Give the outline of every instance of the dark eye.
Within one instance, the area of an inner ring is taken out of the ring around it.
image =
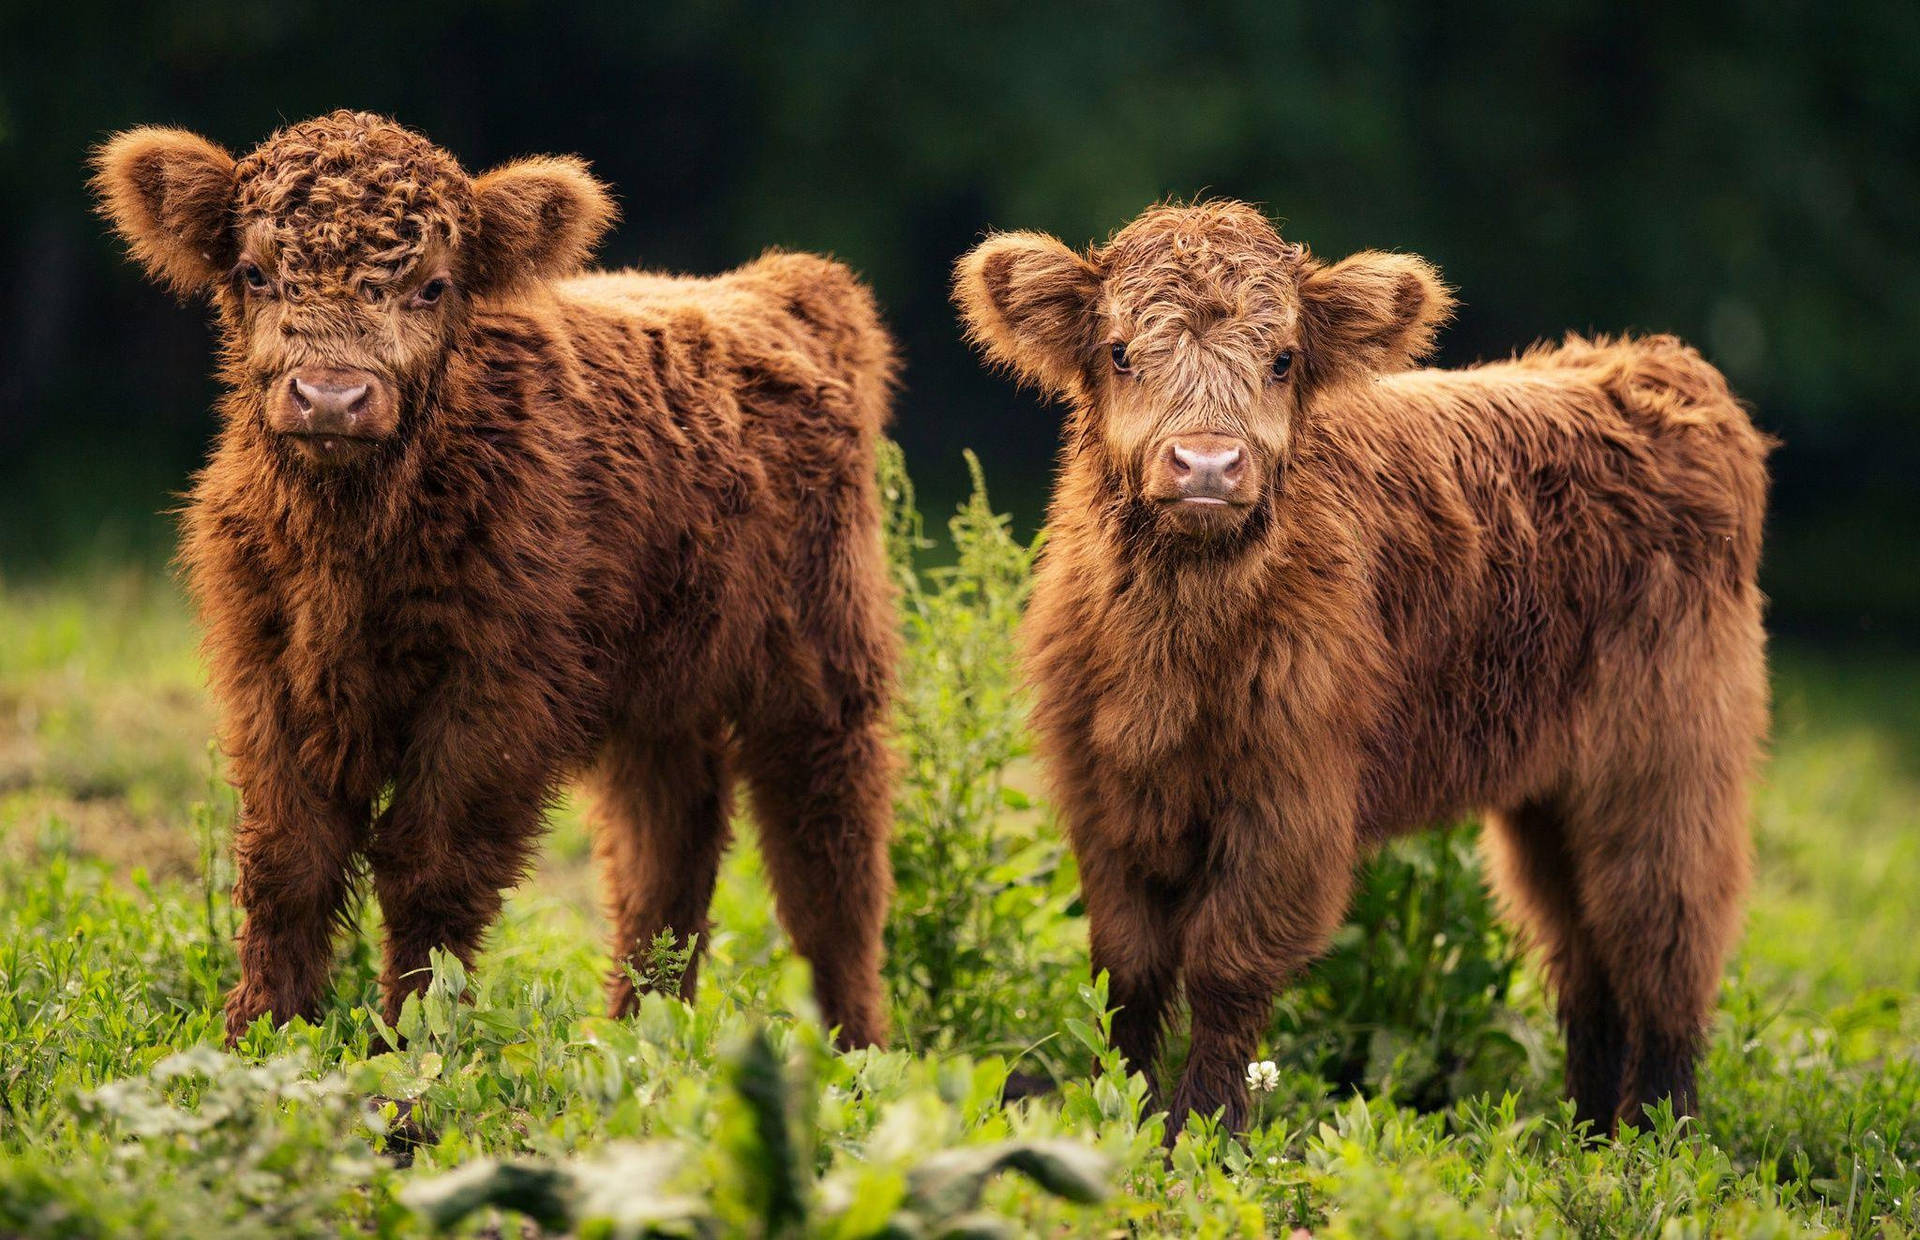
[[[269,283],[264,273],[256,264],[248,262],[241,268],[241,274],[247,288],[256,292],[261,292],[267,289]]]
[[[1272,365],[1272,373],[1275,378],[1285,378],[1291,370],[1294,360],[1294,353],[1290,350],[1283,350],[1276,357]]]
[[[1116,372],[1126,374],[1131,372],[1130,364],[1126,343],[1116,341],[1111,344],[1110,353],[1113,366]]]
[[[431,306],[440,300],[449,286],[448,279],[436,277],[420,287],[414,295],[412,301],[415,306]]]

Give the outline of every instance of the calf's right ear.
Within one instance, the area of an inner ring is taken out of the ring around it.
[[[618,214],[607,187],[593,176],[584,161],[574,157],[530,157],[490,170],[473,181],[480,218],[478,237],[470,252],[470,279],[477,288],[497,290],[526,279],[557,278],[580,270]]]
[[[1323,372],[1341,371],[1349,374],[1388,373],[1407,369],[1431,353],[1440,329],[1452,316],[1456,299],[1433,265],[1414,255],[1365,251],[1326,266],[1311,261],[1300,286],[1311,358]]]
[[[1092,313],[1101,275],[1093,264],[1051,236],[1026,231],[993,235],[960,259],[956,266],[953,295],[972,341],[992,361],[1008,367],[1021,379],[1055,394],[1066,394],[1077,384],[1094,347]]]
[[[233,157],[223,148],[190,132],[170,128],[144,127],[120,133],[93,151],[91,184],[99,210],[154,279],[184,296],[221,279],[234,263],[235,251],[231,214],[235,186]]]

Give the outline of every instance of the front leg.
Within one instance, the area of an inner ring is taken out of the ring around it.
[[[1299,798],[1287,809],[1235,813],[1219,824],[1211,884],[1194,908],[1182,942],[1184,980],[1193,1020],[1188,1060],[1172,1104],[1167,1134],[1170,1143],[1184,1127],[1189,1112],[1220,1113],[1227,1131],[1244,1131],[1249,1111],[1245,1073],[1270,1014],[1273,996],[1324,950],[1349,905],[1356,848],[1349,812],[1316,811],[1312,798]]]
[[[1171,999],[1179,957],[1172,896],[1132,868],[1111,849],[1095,844],[1080,849],[1082,892],[1089,922],[1091,967],[1095,975],[1104,970],[1109,980],[1108,1000],[1114,1009],[1111,1039],[1131,1070],[1143,1074],[1149,1086],[1148,1113],[1161,1109],[1163,1096],[1158,1082],[1157,1063],[1168,1003]]]
[[[396,1021],[408,995],[423,993],[432,977],[432,952],[438,947],[470,967],[508,892],[524,875],[540,842],[541,816],[552,779],[540,769],[502,759],[491,765],[473,761],[472,754],[487,751],[471,739],[446,732],[437,743],[416,747],[426,758],[396,782],[393,801],[375,826],[367,854],[386,927],[386,961],[379,977],[388,1021]]]
[[[247,915],[237,943],[241,977],[225,999],[225,1037],[230,1046],[263,1014],[283,1023],[295,1016],[317,1019],[329,977],[335,933],[347,919],[356,855],[365,847],[380,777],[361,729],[328,718],[315,682],[296,682],[291,667],[315,668],[311,649],[293,657],[294,634],[301,628],[279,597],[283,583],[265,567],[269,558],[254,524],[258,510],[236,494],[219,492],[238,475],[215,470],[204,476],[186,515],[182,556],[205,625],[210,687],[220,707],[219,742],[242,807],[233,842],[236,877],[233,900]]]
[[[569,720],[547,687],[585,682],[583,670],[555,659],[569,647],[556,643],[542,647],[499,651],[490,658],[457,657],[422,699],[407,725],[408,743],[394,782],[391,803],[376,824],[367,854],[385,925],[384,964],[380,981],[387,1021],[396,1023],[407,995],[424,992],[430,982],[431,952],[438,947],[471,968],[486,932],[498,917],[506,890],[518,884],[536,853],[545,807],[565,763]],[[470,602],[476,631],[488,612]]]
[[[354,855],[366,839],[370,805],[341,796],[324,796],[313,791],[299,773],[289,746],[277,746],[263,758],[235,755],[235,781],[241,785],[242,809],[234,840],[236,875],[234,898],[247,914],[237,942],[241,977],[225,1000],[226,1041],[232,1046],[262,1014],[282,1023],[296,1016],[316,1021],[330,973],[334,935],[347,913]]]
[[[407,995],[424,992],[430,981],[431,952],[438,947],[471,967],[485,934],[501,912],[505,891],[520,882],[536,850],[547,789],[545,783],[530,784],[505,771],[487,781],[433,778],[396,788],[394,802],[378,822],[368,854],[385,925],[384,965],[380,981],[387,1021],[396,1023]]]

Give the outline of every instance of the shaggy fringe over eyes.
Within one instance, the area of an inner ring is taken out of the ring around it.
[[[1090,311],[1101,277],[1093,263],[1051,236],[1028,231],[992,235],[957,262],[952,296],[965,322],[968,338],[993,362],[1012,371],[1019,379],[1057,395],[1071,391],[1080,378],[1092,345]]]
[[[1303,246],[1285,241],[1264,214],[1243,202],[1157,204],[1114,235],[1107,244],[1083,256],[1045,233],[1017,232],[992,235],[957,263],[953,293],[972,343],[1019,378],[1057,395],[1075,391],[1098,344],[1096,302],[1104,282],[1114,302],[1128,309],[1132,352],[1173,356],[1187,340],[1204,340],[1249,374],[1269,363],[1265,321],[1287,318],[1297,292],[1310,379],[1404,370],[1430,352],[1455,303],[1434,266],[1414,256],[1366,251],[1329,265],[1312,260]]]
[[[1188,408],[1234,409],[1249,406],[1270,370],[1279,332],[1290,330],[1295,312],[1295,283],[1303,255],[1302,247],[1283,240],[1274,225],[1255,207],[1228,199],[1192,203],[1159,203],[1114,234],[1100,253],[1108,278],[1106,293],[1126,324],[1130,355],[1155,367],[1167,400]]]
[[[276,271],[280,278],[315,287],[339,281],[352,291],[390,286],[407,277],[422,254],[435,242],[453,246],[474,229],[472,184],[456,160],[423,136],[377,115],[342,110],[279,130],[238,164],[236,217],[243,223],[265,221],[270,228]]]
[[[127,243],[133,256],[156,281],[184,297],[218,279],[232,263],[231,225],[236,166],[231,155],[216,144],[184,130],[144,126],[116,135],[93,152],[91,187],[97,197],[97,209]]]
[[[581,268],[618,214],[608,191],[577,157],[538,157],[516,161],[472,180],[448,152],[414,131],[374,114],[341,110],[279,130],[239,162],[205,139],[180,130],[143,128],[114,137],[95,154],[93,184],[104,213],[153,277],[183,293],[221,279],[236,260],[238,227],[261,230],[278,279],[323,293],[392,287],[413,276],[423,257],[439,245],[461,254],[464,282],[481,291],[507,287],[521,280],[563,276]]]
[[[1403,371],[1432,352],[1440,330],[1452,316],[1456,299],[1433,265],[1416,256],[1366,250],[1324,267],[1311,259],[1298,287],[1311,343],[1307,361],[1317,374]]]
[[[473,183],[480,221],[479,236],[471,256],[470,279],[483,287],[501,287],[523,278],[552,278],[581,269],[619,213],[606,186],[592,176],[586,163],[578,158],[542,156],[519,160],[483,174]]]

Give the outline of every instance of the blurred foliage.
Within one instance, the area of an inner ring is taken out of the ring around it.
[[[1101,1154],[1070,1140],[1009,1141],[944,1149],[927,1158],[920,1148],[912,1167],[875,1166],[872,1158],[815,1184],[810,1151],[795,1131],[793,1068],[783,1063],[764,1029],[755,1029],[729,1059],[730,1091],[720,1098],[722,1143],[705,1161],[725,1161],[718,1191],[710,1203],[674,1190],[676,1171],[696,1159],[670,1142],[610,1145],[590,1159],[557,1165],[484,1159],[408,1188],[406,1202],[441,1231],[490,1205],[524,1214],[549,1229],[617,1240],[712,1236],[844,1240],[997,1240],[1017,1234],[1009,1222],[979,1208],[986,1185],[1000,1170],[1018,1171],[1052,1195],[1086,1205],[1106,1200],[1111,1166]],[[813,1046],[815,1068],[824,1056]]]
[[[526,151],[580,151],[617,187],[626,217],[607,258],[710,272],[774,244],[835,251],[875,281],[909,356],[897,435],[941,506],[965,492],[958,449],[974,443],[1026,529],[1038,518],[1057,417],[979,368],[960,343],[945,296],[950,262],[988,226],[1047,228],[1076,243],[1098,239],[1158,197],[1215,193],[1260,201],[1324,254],[1377,245],[1429,254],[1461,289],[1466,307],[1442,351],[1449,364],[1496,355],[1563,329],[1674,330],[1700,343],[1789,445],[1781,457],[1769,587],[1790,622],[1892,625],[1920,617],[1920,573],[1888,571],[1920,532],[1910,481],[1920,462],[1908,353],[1920,327],[1920,8],[1905,0],[1813,5],[1767,0],[1434,4],[1273,0],[1041,3],[586,4],[435,0],[367,12],[316,0],[81,1],[0,9],[0,566],[16,572],[163,549],[168,530],[152,517],[199,456],[209,425],[211,348],[201,316],[145,285],[87,212],[82,163],[87,148],[117,127],[154,122],[185,125],[244,149],[281,123],[345,104],[385,111],[424,129],[475,169]]]

